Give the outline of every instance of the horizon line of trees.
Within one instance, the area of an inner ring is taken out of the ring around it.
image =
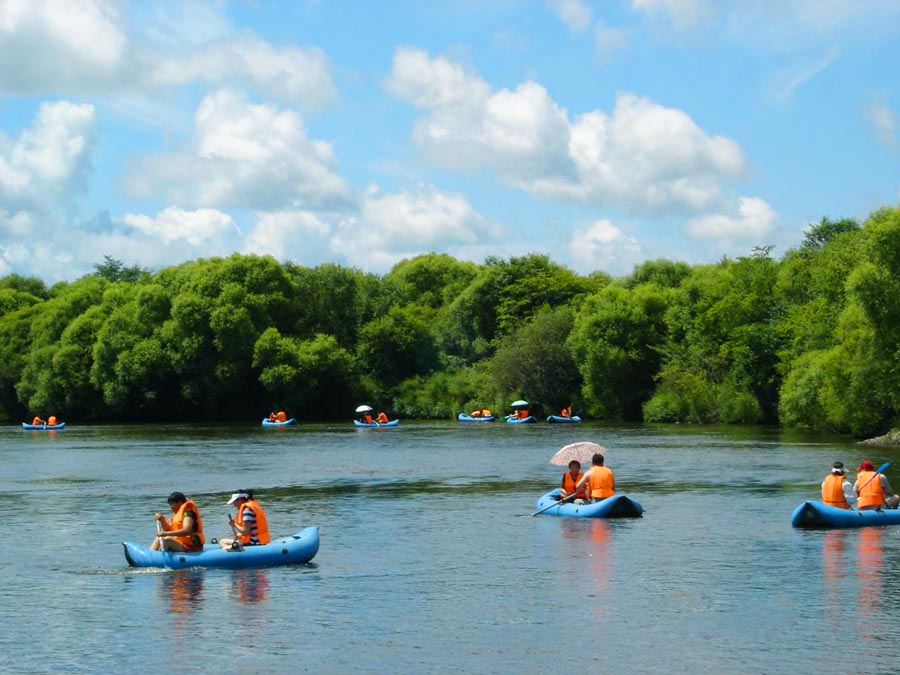
[[[537,413],[554,413],[567,404],[591,418],[628,421],[755,424],[813,427],[863,437],[897,427],[900,414],[900,207],[876,210],[862,225],[851,219],[823,219],[807,231],[802,242],[776,261],[769,247],[758,247],[749,256],[698,265],[662,260],[645,262],[621,279],[598,272],[582,276],[540,254],[471,263],[433,252],[402,261],[382,277],[332,263],[310,268],[251,254],[196,260],[152,272],[105,256],[91,275],[47,287],[42,280],[12,274],[0,279],[0,420],[29,420],[34,413],[75,420],[163,421],[257,419],[279,408],[302,420],[348,418],[362,401],[404,417],[443,418],[482,407],[505,411],[511,400],[525,398]]]

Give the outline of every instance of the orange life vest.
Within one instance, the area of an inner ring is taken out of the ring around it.
[[[477,418],[478,417],[482,417],[482,411],[480,410],[477,410],[470,412],[469,416]]]
[[[48,419],[47,421],[47,425],[49,426],[53,426],[57,424],[57,419],[56,417],[51,415]]]
[[[565,417],[567,418],[571,416],[572,408],[570,407],[566,407],[561,410],[560,416]]]
[[[372,414],[366,413],[363,419],[365,424],[371,424],[373,423],[373,419],[371,415]]]
[[[239,527],[243,526],[243,509],[250,508],[256,516],[257,538],[259,544],[268,544],[271,540],[268,528],[267,519],[263,510],[259,503],[255,500],[246,500],[238,510],[237,518],[235,520],[235,524]],[[249,544],[251,540],[252,532],[242,533],[238,532],[237,537],[244,544]]]
[[[387,423],[389,420],[388,416],[383,412],[380,412],[377,417],[376,421],[379,423]]]
[[[32,425],[36,426],[44,424],[44,422],[40,417],[36,416],[33,418]]]
[[[866,507],[881,506],[885,504],[885,495],[881,483],[880,476],[873,478],[875,471],[861,471],[857,473],[857,483],[862,489],[857,491],[859,496],[857,507],[861,509]],[[868,480],[866,487],[862,487]]]
[[[520,409],[515,412],[515,419],[523,419],[528,418],[529,414],[527,409]]]
[[[843,487],[844,475],[829,474],[824,480],[822,488],[822,503],[844,509],[850,509],[843,492]]]
[[[584,476],[583,472],[579,472],[576,479],[572,479],[571,473],[568,471],[563,474],[560,486],[562,497],[566,497],[575,492],[577,482]],[[576,498],[585,498],[586,495],[582,488],[576,495]]]
[[[602,466],[592,466],[588,473],[589,478],[588,483],[590,497],[596,499],[603,499],[614,495],[614,479],[612,471],[608,467]]]
[[[203,531],[202,519],[200,515],[199,510],[193,500],[186,500],[181,506],[171,519],[166,530],[182,530],[185,511],[192,510],[196,516],[195,529],[193,534],[180,535],[171,538],[180,543],[187,548],[195,549],[204,545],[205,539]]]
[[[286,421],[287,420],[286,413],[283,411],[279,411],[276,416],[277,421],[282,422]]]
[[[481,412],[481,416],[484,417],[491,417],[493,412],[489,409],[482,409]]]

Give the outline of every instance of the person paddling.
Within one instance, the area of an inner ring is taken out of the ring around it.
[[[581,471],[581,463],[577,460],[573,459],[568,464],[569,471],[564,473],[560,484],[560,492],[559,499],[562,500],[573,497],[575,504],[583,504],[587,497],[583,489],[579,490],[575,488],[584,475]]]
[[[167,520],[163,515],[157,513],[153,516],[162,529],[149,547],[153,550],[160,550],[161,545],[165,551],[180,551],[191,552],[202,551],[205,540],[203,532],[202,520],[198,508],[193,500],[188,500],[183,493],[175,491],[168,496],[167,501],[173,513],[171,520]]]
[[[858,496],[858,510],[877,509],[885,507],[895,509],[900,503],[900,495],[894,494],[886,476],[882,473],[876,475],[873,464],[869,461],[864,461],[857,469],[857,478],[853,488]]]
[[[376,422],[380,424],[384,424],[389,422],[389,419],[385,412],[382,411],[377,415]]]
[[[47,422],[38,416],[34,416],[32,423],[32,426],[38,426],[47,424]]]
[[[822,503],[844,509],[852,509],[856,508],[857,502],[856,492],[850,482],[846,478],[846,472],[843,462],[837,461],[833,463],[830,474],[825,477],[821,485],[822,493]]]
[[[227,504],[236,506],[237,512],[237,518],[233,518],[229,513],[229,524],[233,527],[236,537],[232,539],[221,539],[219,542],[222,548],[241,548],[245,546],[252,546],[268,544],[271,540],[265,513],[260,504],[254,499],[252,491],[248,489],[240,489],[233,493]]]
[[[584,485],[588,485],[586,492],[591,502],[596,502],[615,495],[614,474],[609,468],[604,466],[604,456],[599,453],[595,453],[592,457],[592,466],[576,484],[576,490],[580,488]]]

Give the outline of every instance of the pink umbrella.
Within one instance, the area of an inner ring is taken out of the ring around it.
[[[607,455],[607,448],[598,444],[591,442],[583,441],[569,444],[557,451],[551,459],[550,463],[556,465],[567,466],[570,461],[574,460],[578,460],[583,466],[591,464],[592,456],[596,453]]]

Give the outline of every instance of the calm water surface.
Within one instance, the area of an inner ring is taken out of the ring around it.
[[[900,657],[900,527],[806,533],[789,527],[790,511],[805,498],[816,497],[821,478],[836,458],[852,466],[863,459],[900,465],[897,452],[863,450],[842,439],[804,437],[771,430],[671,427],[465,425],[450,423],[406,423],[395,429],[354,429],[348,425],[314,425],[277,429],[255,427],[80,427],[49,433],[0,428],[0,490],[4,498],[5,535],[0,560],[5,577],[1,590],[0,670],[32,672],[120,672],[136,669],[194,672],[674,672],[893,672]],[[120,541],[152,541],[154,511],[166,512],[165,495],[177,489],[198,500],[209,536],[228,535],[226,501],[233,488],[256,488],[275,534],[287,534],[314,523],[321,527],[321,550],[311,565],[267,570],[170,572],[127,569]],[[563,470],[546,462],[556,449],[578,439],[605,444],[620,489],[645,505],[644,519],[597,522],[530,516],[541,493],[556,484]],[[900,475],[887,471],[897,489]]]

